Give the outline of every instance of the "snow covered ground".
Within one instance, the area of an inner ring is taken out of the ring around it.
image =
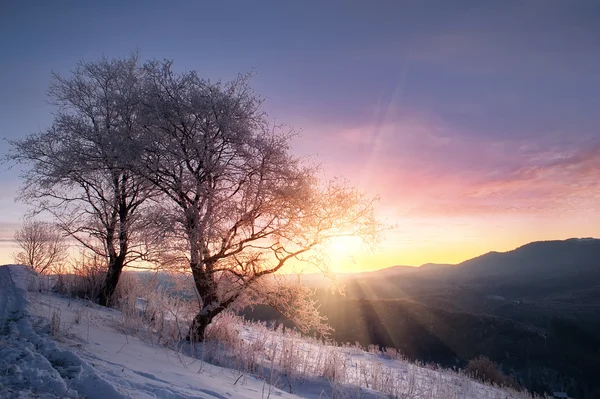
[[[298,397],[273,388],[263,381],[226,369],[206,364],[198,360],[162,347],[149,345],[134,337],[123,334],[115,323],[119,321],[118,312],[101,308],[89,303],[26,291],[28,281],[32,276],[26,268],[19,266],[0,266],[0,398],[158,398],[170,399],[215,398],[263,398],[272,397],[289,398]]]
[[[0,398],[160,398],[171,399],[204,398],[290,398],[297,397],[320,398],[421,398],[492,399],[525,398],[524,394],[507,391],[481,384],[455,373],[426,369],[410,363],[350,348],[338,348],[304,340],[293,336],[246,326],[237,328],[241,345],[235,350],[219,349],[227,354],[209,354],[205,347],[191,357],[193,349],[186,344],[174,350],[143,339],[130,328],[127,316],[116,310],[103,308],[89,302],[66,298],[31,290],[36,277],[27,268],[20,266],[0,266]],[[223,368],[203,361],[197,357],[231,365],[244,360],[244,366],[236,369]]]

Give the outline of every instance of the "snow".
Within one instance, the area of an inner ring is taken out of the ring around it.
[[[251,359],[254,368],[261,371],[253,376],[248,370],[238,371],[208,363],[199,359],[215,361],[215,355],[207,356],[188,344],[180,343],[175,349],[156,344],[135,334],[126,315],[116,310],[104,308],[90,302],[35,291],[36,276],[24,266],[0,266],[0,398],[162,398],[166,399],[217,398],[332,398],[351,398],[415,397],[468,399],[483,398],[521,398],[525,395],[481,384],[456,373],[429,369],[389,356],[361,351],[355,348],[339,348],[303,339],[297,336],[246,325],[237,327],[240,346],[216,357],[220,365],[233,365]],[[201,346],[200,351],[209,350]]]
[[[349,387],[360,387],[360,398],[417,398],[505,399],[531,397],[524,393],[505,390],[480,383],[458,373],[421,366],[403,359],[396,350],[387,350],[382,352],[375,348],[368,352],[356,346],[338,346],[324,345],[317,341],[311,341],[294,334],[283,334],[271,331],[266,338],[264,331],[257,331],[256,326],[246,327],[241,332],[241,337],[250,342],[264,341],[264,347],[269,349],[267,358],[272,359],[273,363],[286,370],[288,375],[313,376],[311,384],[318,385],[318,376],[327,375],[336,386],[342,388],[335,391],[343,393],[342,397],[357,397],[357,395],[349,396],[348,393],[359,389]],[[321,385],[319,389],[311,391],[328,392],[332,389]],[[294,359],[289,366],[286,359]]]
[[[282,398],[298,398],[268,385],[263,381],[249,376],[241,376],[235,371],[210,365],[193,358],[156,345],[150,345],[118,331],[114,322],[119,320],[117,311],[98,307],[93,304],[53,296],[26,292],[28,279],[32,277],[24,266],[0,266],[0,398],[8,398],[131,398],[196,399],[205,398],[265,398],[270,395]],[[54,314],[54,320],[60,319],[58,327],[51,322]],[[57,330],[53,337],[51,333],[53,328]]]

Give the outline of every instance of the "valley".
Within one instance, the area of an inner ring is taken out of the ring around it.
[[[572,240],[535,242],[505,253],[492,252],[456,265],[425,265],[418,268],[394,267],[374,272],[339,277],[345,286],[345,295],[331,294],[314,276],[308,279],[316,288],[321,310],[335,330],[331,338],[338,342],[357,342],[366,347],[372,345],[397,348],[406,358],[426,363],[435,363],[445,367],[462,367],[471,359],[479,355],[485,355],[500,365],[505,373],[514,375],[522,385],[535,392],[568,391],[576,398],[592,398],[600,396],[600,385],[596,377],[600,362],[600,240]],[[289,323],[267,306],[244,311],[247,318]]]

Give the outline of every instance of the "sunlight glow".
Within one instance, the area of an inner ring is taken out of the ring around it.
[[[355,263],[355,257],[363,252],[364,252],[362,238],[355,236],[345,236],[341,237],[335,237],[330,240],[326,247],[326,252],[331,261],[331,266],[334,271],[339,271],[340,267]]]

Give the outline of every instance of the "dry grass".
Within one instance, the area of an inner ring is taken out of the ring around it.
[[[473,378],[483,382],[516,389],[521,388],[515,379],[509,376],[504,375],[500,370],[499,365],[484,356],[479,356],[469,361],[466,370],[466,374]]]
[[[155,278],[142,282],[135,275],[124,273],[115,292],[116,308],[122,312],[118,325],[126,332],[137,336],[147,342],[176,347],[186,336],[197,306],[194,302],[177,295],[172,295],[168,289],[160,285]]]
[[[497,399],[516,398],[532,398],[529,394],[498,385],[510,385],[496,379],[475,377],[484,380],[486,384],[473,380],[471,371],[465,373],[448,370],[436,370],[406,361],[397,350],[389,348],[382,350],[376,347],[363,348],[356,344],[337,345],[308,337],[303,337],[299,332],[281,327],[274,329],[267,327],[265,323],[251,323],[227,311],[221,314],[208,326],[204,342],[196,344],[185,343],[184,338],[197,308],[195,301],[174,295],[154,279],[140,280],[133,275],[125,273],[117,288],[116,305],[121,312],[114,321],[115,328],[127,335],[133,335],[149,343],[164,345],[173,349],[186,368],[191,365],[183,354],[191,355],[201,360],[198,372],[203,372],[207,363],[223,366],[235,370],[241,379],[244,375],[253,375],[288,392],[298,393],[307,381],[322,388],[321,398],[355,398],[378,397],[410,399],[427,398],[459,399],[464,397]],[[71,280],[64,277],[57,277],[63,287],[72,287],[64,292],[71,295],[94,287],[95,268],[82,269],[83,275]],[[52,314],[51,325],[56,324],[60,330],[60,315]],[[268,397],[271,391],[265,387],[264,397]]]
[[[47,277],[51,283],[49,288],[62,295],[95,301],[99,296],[106,273],[105,267],[95,259],[82,257],[79,261],[73,262],[69,265],[62,265],[52,269],[52,275]]]
[[[230,313],[224,313],[209,326],[205,342],[200,345],[200,354],[205,361],[259,377],[276,384],[281,389],[294,393],[307,381],[320,381],[325,387],[322,397],[351,398],[363,397],[410,398],[461,398],[465,397],[480,398],[532,398],[528,393],[514,389],[500,386],[492,380],[481,384],[462,372],[435,369],[407,362],[397,350],[371,347],[366,350],[357,345],[336,345],[301,336],[298,332],[281,328],[274,330],[261,323],[250,323]]]

